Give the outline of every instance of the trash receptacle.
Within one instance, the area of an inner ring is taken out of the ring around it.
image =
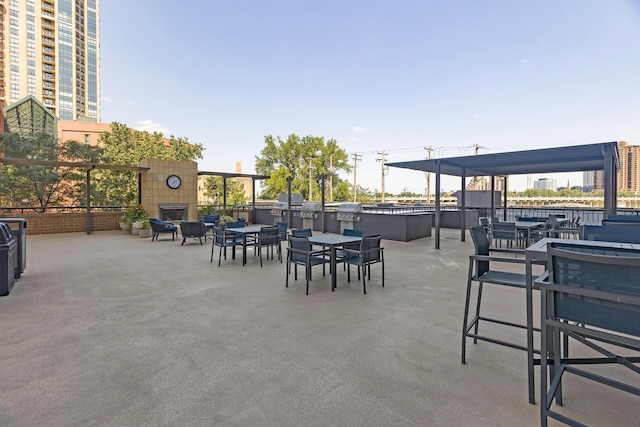
[[[26,267],[26,235],[27,221],[23,218],[0,218],[0,222],[3,222],[9,225],[12,233],[16,238],[17,242],[17,272],[16,278],[20,278]]]
[[[16,239],[8,225],[4,223],[0,223],[0,296],[4,296],[9,294],[15,284],[17,267],[17,243]]]

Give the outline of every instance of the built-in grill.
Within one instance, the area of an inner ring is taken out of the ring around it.
[[[322,212],[322,204],[315,202],[306,202],[302,204],[300,214],[301,219],[302,217],[303,228],[309,228],[313,229],[313,223],[314,219],[318,217],[318,212]]]
[[[312,219],[317,218],[318,214],[316,213],[321,211],[322,207],[321,203],[311,202],[307,202],[302,204],[300,215],[302,219]]]
[[[341,234],[345,229],[354,229],[354,223],[360,219],[357,216],[357,214],[362,212],[362,205],[359,203],[342,203],[338,208],[336,217],[340,224],[340,230]]]
[[[283,218],[286,212],[289,208],[288,203],[286,202],[276,202],[272,205],[271,212],[272,217],[273,216],[274,220],[274,224],[277,222],[283,222]]]

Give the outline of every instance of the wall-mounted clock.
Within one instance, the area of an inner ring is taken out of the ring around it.
[[[172,189],[176,189],[180,187],[181,185],[181,179],[179,176],[175,175],[169,175],[166,182],[168,186]]]

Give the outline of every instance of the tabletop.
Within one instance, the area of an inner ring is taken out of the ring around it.
[[[515,221],[516,228],[521,229],[534,229],[539,227],[543,227],[547,223],[543,222],[523,221]]]
[[[640,244],[626,243],[602,241],[581,240],[557,238],[544,238],[526,248],[526,253],[531,256],[546,256],[547,248],[547,243],[557,243],[570,244],[574,245],[618,249],[633,249],[640,250]]]
[[[308,237],[309,242],[314,244],[325,245],[340,245],[348,243],[357,242],[361,241],[363,237],[351,236],[347,236],[335,234],[330,234],[328,235],[322,235],[312,236]]]
[[[264,226],[244,226],[246,227],[232,228],[226,228],[225,230],[230,233],[245,234],[259,233],[262,230],[260,229]]]

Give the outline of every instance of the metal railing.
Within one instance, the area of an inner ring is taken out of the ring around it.
[[[22,214],[27,213],[58,213],[81,212],[86,212],[86,206],[49,206],[45,207],[33,206],[12,206],[4,207],[0,206],[0,214],[5,213],[18,213]],[[91,212],[125,212],[130,206],[91,206]]]

